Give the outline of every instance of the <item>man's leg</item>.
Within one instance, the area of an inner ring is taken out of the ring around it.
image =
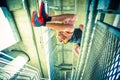
[[[46,22],[53,21],[59,21],[65,24],[73,24],[77,19],[76,15],[74,14],[65,14],[53,16],[48,16],[45,11],[45,7],[44,2],[41,2],[40,11],[39,18],[36,11],[34,12],[33,12],[32,16],[32,20],[31,21],[33,26],[37,26],[38,27],[47,25],[46,24]]]
[[[33,20],[32,22],[36,25],[32,25],[35,26],[46,26],[46,22],[53,21],[57,21],[61,22],[65,24],[74,24],[74,23],[76,20],[76,16],[73,14],[65,14],[53,16],[49,17],[46,19],[42,17],[38,17],[36,13],[33,13],[33,17],[32,21]],[[36,15],[36,18],[34,18],[35,17]],[[40,21],[41,21],[41,22],[40,23]]]
[[[62,15],[51,16],[51,18],[52,16],[51,21],[59,21],[63,23],[70,24],[68,23],[72,24],[71,23],[73,24],[77,19],[77,16],[74,14],[60,14]]]
[[[50,28],[57,31],[62,31],[73,32],[74,30],[74,25],[73,24],[69,24],[57,23],[46,23],[46,27]]]
[[[42,16],[47,22],[50,21],[58,21],[62,22],[68,20],[74,22],[78,19],[77,18],[75,14],[65,14],[53,16],[48,16],[48,14],[46,12],[45,7],[45,3],[43,2],[42,1],[40,7],[39,12],[39,16],[41,17]],[[41,19],[42,18],[40,18],[40,19]],[[51,18],[52,18],[52,19],[51,20]]]
[[[45,6],[44,2],[41,2],[40,8],[39,11],[39,16],[42,16],[47,22],[50,21],[57,21],[64,22],[69,20],[70,22],[74,22],[78,19],[77,18],[75,14],[65,14],[53,16],[48,16],[47,12],[46,14]],[[40,17],[40,19],[41,19],[41,18]]]

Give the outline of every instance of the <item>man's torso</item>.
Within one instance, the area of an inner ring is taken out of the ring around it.
[[[61,31],[57,32],[57,37],[60,42],[65,43],[69,42],[72,43],[80,43],[82,35],[82,30],[81,32],[80,28],[77,28],[73,31],[75,32],[67,32]]]

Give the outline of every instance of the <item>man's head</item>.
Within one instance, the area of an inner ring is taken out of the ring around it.
[[[79,26],[80,30],[84,31],[83,30],[83,24],[80,24]]]

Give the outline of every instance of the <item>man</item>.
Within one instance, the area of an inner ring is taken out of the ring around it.
[[[39,17],[38,16],[36,11],[33,12],[31,21],[33,26],[38,27],[45,26],[52,29],[57,31],[57,37],[60,42],[64,43],[64,44],[69,42],[72,43],[77,43],[74,50],[77,55],[79,55],[79,51],[78,51],[79,49],[82,35],[83,25],[80,24],[79,27],[81,28],[74,28],[74,22],[77,21],[77,16],[74,14],[65,14],[53,16],[48,16],[45,11],[45,9],[44,2],[41,2]],[[55,23],[52,23],[53,22]]]

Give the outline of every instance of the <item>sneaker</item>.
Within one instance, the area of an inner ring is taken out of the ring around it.
[[[40,27],[41,26],[45,26],[45,21],[43,17],[42,16],[38,17],[37,12],[35,10],[32,15],[32,20],[31,18],[32,26]]]
[[[42,0],[39,11],[39,16],[41,16],[46,19],[48,16],[48,14],[46,14],[45,7],[45,5],[43,1]]]

